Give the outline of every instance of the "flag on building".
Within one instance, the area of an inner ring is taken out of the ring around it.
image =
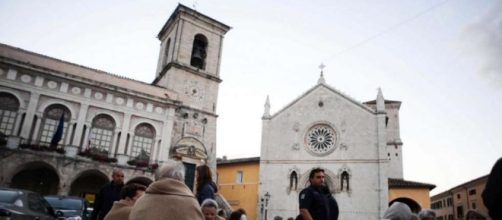
[[[62,138],[63,137],[64,123],[64,112],[63,112],[59,120],[59,122],[55,132],[54,132],[53,136],[51,140],[50,147],[53,148],[57,147],[58,143]]]

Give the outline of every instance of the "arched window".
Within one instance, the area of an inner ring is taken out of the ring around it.
[[[11,94],[2,92],[0,92],[0,103],[2,103],[0,106],[0,133],[2,133],[6,135],[10,135],[14,134],[14,127],[17,114],[19,107],[19,102],[17,98]]]
[[[348,191],[350,190],[349,183],[349,175],[345,170],[341,175],[341,191],[345,191],[344,190]]]
[[[151,149],[153,146],[154,141],[155,137],[155,132],[154,128],[150,125],[146,123],[142,123],[136,127],[133,139],[131,152],[131,156],[137,156],[141,154],[145,154],[149,156],[150,156]]]
[[[169,52],[171,41],[170,37],[167,41],[166,46],[165,44],[164,57],[164,64],[168,64],[169,62]]]
[[[296,172],[297,171],[292,171],[290,175],[290,190],[297,190],[298,180],[298,176]]]
[[[200,69],[205,69],[205,60],[207,53],[208,40],[205,36],[201,34],[196,34],[193,43],[190,65],[196,67]]]
[[[115,127],[115,122],[111,116],[103,114],[97,116],[93,119],[91,131],[91,137],[89,141],[91,147],[93,147],[110,152],[112,144]]]
[[[68,132],[68,126],[71,116],[69,109],[64,106],[60,104],[53,104],[46,109],[43,116],[41,129],[39,141],[43,144],[50,144],[53,136],[59,124],[60,119],[64,113],[63,135],[62,140],[64,141],[67,136]]]

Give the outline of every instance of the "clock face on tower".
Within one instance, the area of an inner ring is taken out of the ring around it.
[[[328,154],[335,149],[336,139],[336,133],[334,129],[330,126],[325,124],[318,124],[311,127],[307,132],[304,139],[305,144],[307,151],[315,155],[319,156],[323,156]]]
[[[203,98],[203,94],[204,92],[202,88],[197,81],[185,81],[185,94],[197,100],[201,100]]]

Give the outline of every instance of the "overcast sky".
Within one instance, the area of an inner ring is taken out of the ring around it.
[[[382,88],[385,99],[403,101],[400,113],[401,138],[404,143],[404,179],[436,184],[435,194],[472,179],[488,174],[493,164],[502,154],[502,1],[488,0],[408,0],[365,1],[353,0],[300,1],[233,0],[193,1],[181,0],[180,2],[197,10],[232,27],[225,37],[220,75],[223,80],[220,86],[217,155],[232,158],[259,156],[261,137],[261,117],[266,96],[270,95],[273,114],[315,85],[319,76],[318,66],[322,62],[327,66],[324,72],[327,83],[361,102],[376,99],[378,86]],[[87,0],[83,1],[51,0],[0,0],[0,42],[53,57],[150,83],[154,79],[160,43],[155,36],[177,5],[179,1],[161,0],[144,1],[122,0]]]

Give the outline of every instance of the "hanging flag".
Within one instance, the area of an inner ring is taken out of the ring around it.
[[[62,138],[63,137],[64,123],[64,112],[63,112],[59,120],[59,123],[56,130],[53,135],[52,139],[51,140],[50,147],[53,148],[57,147],[58,143]]]

